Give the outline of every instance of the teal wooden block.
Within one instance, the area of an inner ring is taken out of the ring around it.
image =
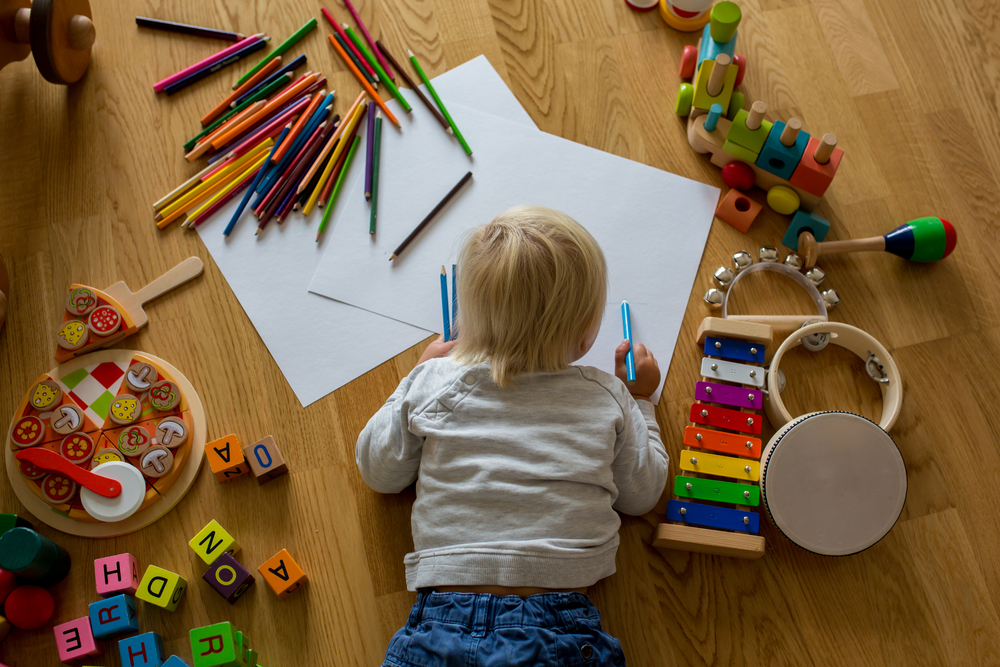
[[[800,210],[795,213],[791,222],[782,240],[782,244],[790,248],[795,251],[799,251],[797,247],[799,234],[805,231],[810,231],[818,242],[822,242],[825,238],[830,229],[830,223],[825,219],[814,214]]]
[[[728,42],[722,43],[715,41],[711,35],[711,24],[706,24],[703,30],[702,40],[697,60],[698,65],[706,60],[715,60],[716,56],[721,53],[725,53],[731,57],[735,55],[735,50],[738,33],[734,33],[732,38]]]
[[[795,143],[791,146],[786,146],[780,142],[780,137],[787,123],[779,120],[774,122],[771,130],[760,152],[756,166],[787,180],[791,177],[800,161],[810,137],[806,131],[799,131]]]

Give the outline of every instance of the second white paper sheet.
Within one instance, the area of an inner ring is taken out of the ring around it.
[[[619,307],[623,299],[631,303],[633,336],[657,354],[664,378],[711,225],[719,193],[716,188],[504,120],[445,99],[449,110],[475,154],[469,159],[454,140],[442,132],[383,132],[377,235],[369,235],[369,205],[364,199],[361,182],[355,182],[341,211],[309,290],[427,330],[442,331],[440,266],[455,263],[464,233],[512,206],[523,204],[543,205],[563,211],[586,227],[602,247],[608,263],[610,286],[602,330],[591,352],[578,362],[613,372],[613,351],[623,338]],[[432,224],[393,262],[389,255],[442,197],[471,169],[474,178]],[[418,125],[434,122],[415,108],[413,122]]]

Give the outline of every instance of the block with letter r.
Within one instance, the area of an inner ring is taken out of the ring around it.
[[[224,552],[233,555],[239,551],[241,547],[229,533],[224,530],[218,522],[213,519],[193,538],[189,541],[189,545],[207,565],[212,565]]]
[[[94,563],[97,594],[105,598],[121,594],[135,595],[139,582],[137,560],[130,554],[124,553],[108,557],[95,559]]]
[[[191,629],[189,634],[191,643],[194,667],[219,667],[233,663],[237,658],[234,630],[230,622],[223,622],[203,627]]]
[[[136,614],[134,597],[126,594],[122,594],[89,604],[89,617],[95,639],[106,639],[122,634],[138,631],[138,623]]]

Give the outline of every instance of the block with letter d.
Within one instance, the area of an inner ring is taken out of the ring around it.
[[[241,547],[229,533],[225,531],[217,521],[212,520],[193,538],[189,541],[189,545],[208,565],[212,565],[222,554],[227,553],[232,556],[239,551]]]
[[[247,473],[249,469],[245,459],[239,438],[235,434],[231,434],[205,445],[205,454],[213,473],[220,482],[224,482]]]
[[[95,559],[94,563],[97,594],[104,598],[120,594],[135,595],[139,582],[137,560],[130,554],[124,553],[108,557]]]
[[[121,634],[138,631],[138,624],[134,599],[129,595],[122,594],[89,604],[89,617],[95,639],[106,639]]]
[[[179,575],[154,565],[149,565],[146,570],[136,593],[137,598],[171,612],[175,611],[186,589],[187,581]]]
[[[288,468],[273,437],[269,435],[259,441],[244,448],[243,453],[258,483],[262,485],[280,476],[288,473]]]
[[[280,599],[284,599],[308,581],[307,576],[299,565],[294,560],[286,549],[282,549],[257,569],[269,586]]]

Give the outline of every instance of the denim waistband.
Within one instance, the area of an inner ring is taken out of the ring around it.
[[[587,595],[577,592],[558,592],[537,594],[524,598],[517,596],[500,596],[489,594],[422,591],[418,592],[417,601],[411,611],[407,625],[414,627],[424,621],[431,621],[461,625],[473,631],[485,632],[493,628],[506,627],[573,628],[578,620],[588,618],[600,619],[600,613]]]

